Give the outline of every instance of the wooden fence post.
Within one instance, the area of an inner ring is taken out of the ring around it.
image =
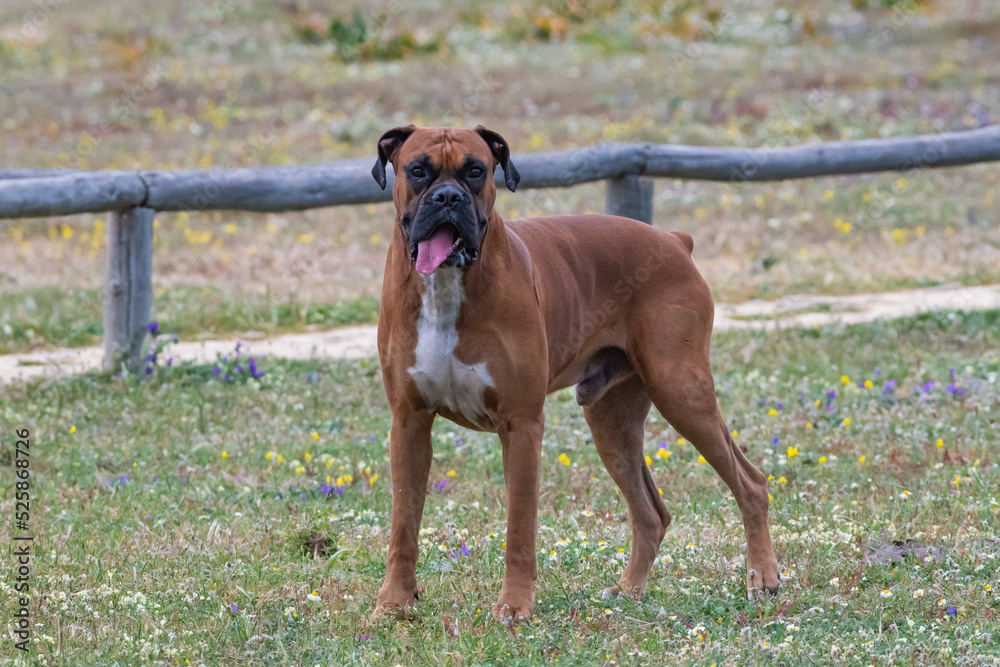
[[[110,214],[108,228],[108,271],[104,294],[103,322],[104,326],[104,370],[116,370],[124,358],[130,372],[139,372],[144,361],[141,357],[142,345],[149,321],[152,297],[153,221],[156,213],[153,209],[137,207]]]
[[[654,183],[653,178],[635,175],[627,175],[606,180],[606,213],[613,215],[617,215],[635,219],[649,224],[653,223],[653,203]]]

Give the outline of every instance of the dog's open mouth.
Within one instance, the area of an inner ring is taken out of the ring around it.
[[[411,245],[411,257],[416,263],[417,271],[425,275],[433,274],[435,270],[450,259],[454,260],[448,265],[458,265],[466,254],[464,242],[461,235],[453,224],[445,222],[438,226],[435,230],[427,239]]]

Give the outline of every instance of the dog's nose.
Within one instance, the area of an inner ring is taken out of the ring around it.
[[[435,191],[431,196],[431,200],[436,203],[447,206],[453,206],[466,201],[466,195],[464,191],[457,187],[449,184],[450,185],[444,185]]]

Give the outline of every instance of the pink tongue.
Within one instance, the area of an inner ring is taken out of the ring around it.
[[[444,224],[430,238],[417,244],[416,270],[425,275],[430,275],[444,262],[451,253],[454,242],[454,228],[450,225]]]

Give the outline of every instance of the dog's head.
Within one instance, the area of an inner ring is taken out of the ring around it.
[[[507,187],[514,192],[520,177],[510,158],[509,146],[501,135],[481,126],[474,129],[438,128],[421,129],[412,125],[389,130],[378,141],[378,158],[372,170],[375,179],[384,190],[386,183],[386,164],[392,163],[396,176],[393,194],[398,220],[408,241],[411,257],[420,273],[430,275],[440,266],[469,268],[477,260],[496,198],[496,187],[493,175],[498,164],[503,170]]]

